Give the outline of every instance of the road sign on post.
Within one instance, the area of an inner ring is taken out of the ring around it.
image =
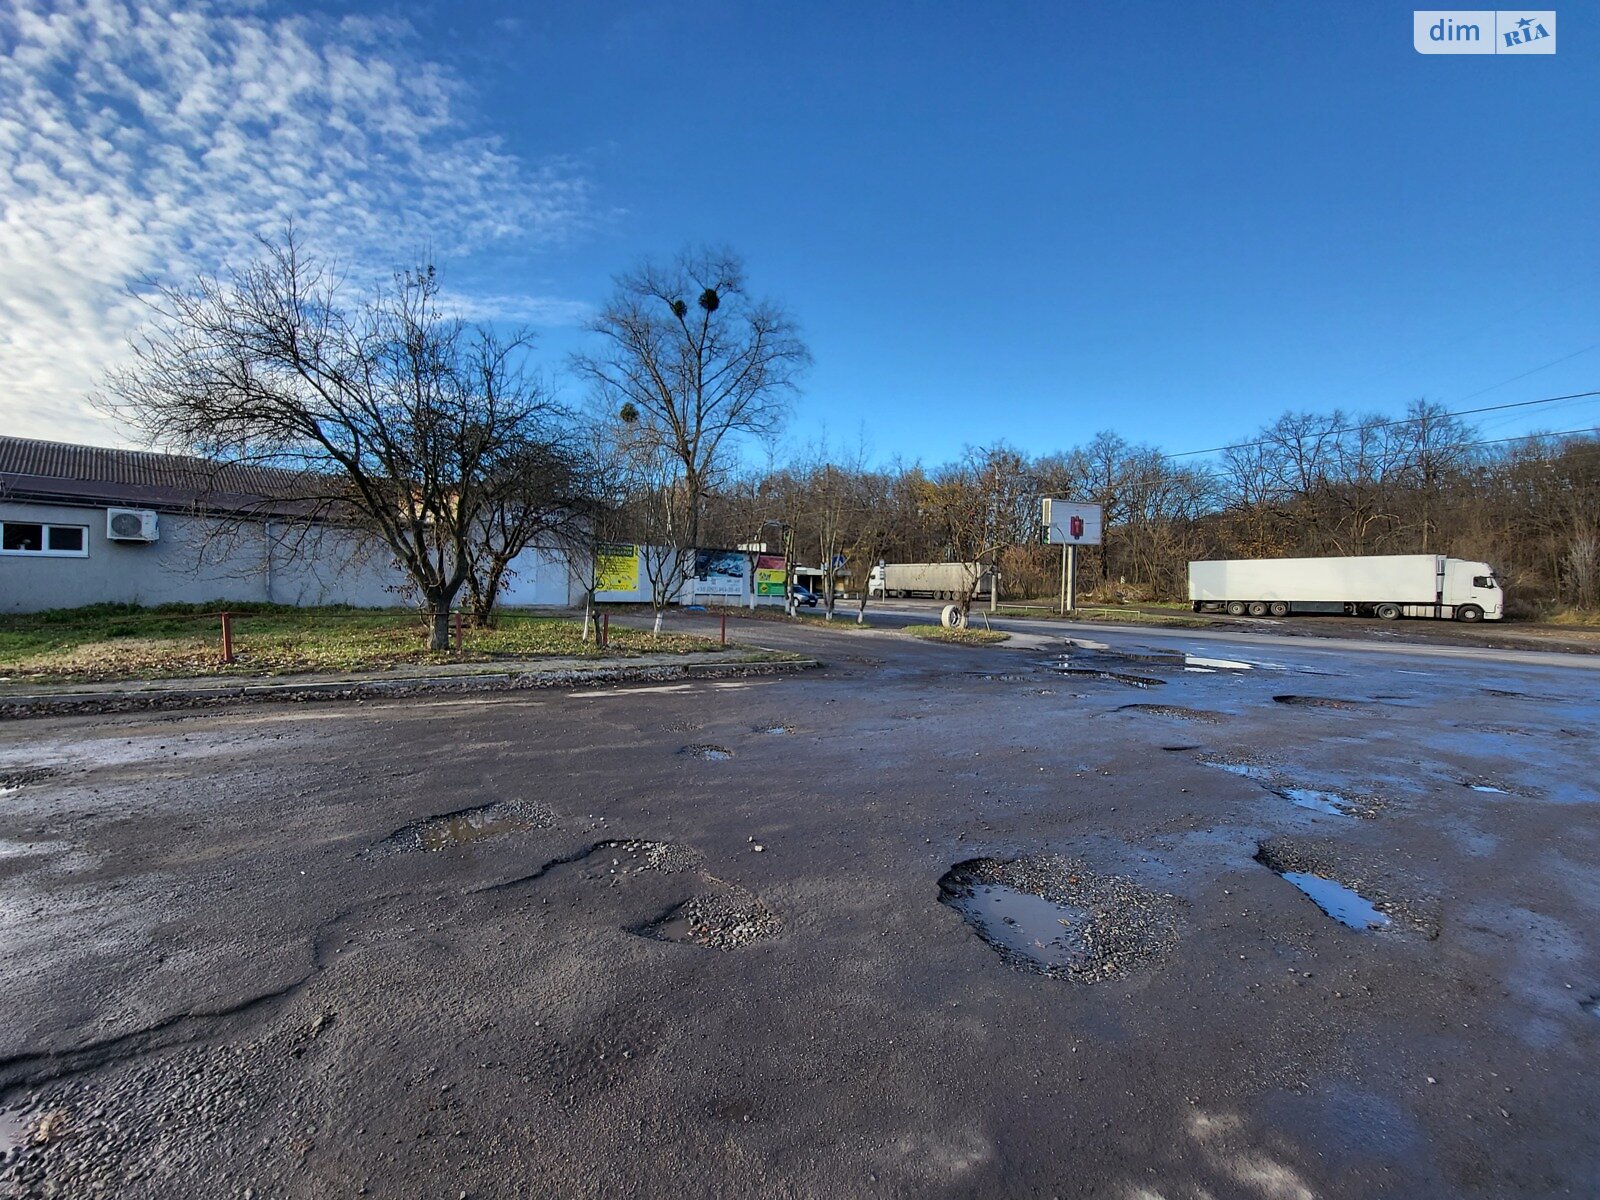
[[[1076,552],[1079,545],[1102,545],[1103,523],[1103,507],[1097,504],[1077,503],[1041,498],[1041,522],[1045,543],[1062,545],[1060,615],[1075,607],[1076,575]]]

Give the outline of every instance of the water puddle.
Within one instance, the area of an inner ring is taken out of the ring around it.
[[[793,727],[785,724],[778,724],[759,728],[757,732],[770,736],[777,736],[792,735],[795,731]]]
[[[982,884],[971,887],[967,894],[948,901],[989,944],[1003,953],[1019,957],[1046,969],[1066,969],[1085,961],[1081,931],[1088,915],[1085,910],[999,884]]]
[[[1156,964],[1176,945],[1177,927],[1174,896],[1157,894],[1127,878],[1098,872],[1079,861],[1049,855],[1012,860],[974,859],[953,866],[939,881],[939,901],[959,913],[970,928],[1012,968],[1089,984]]]
[[[1324,708],[1340,710],[1356,709],[1368,705],[1370,701],[1327,697],[1299,695],[1279,695],[1273,697],[1274,702],[1285,705]]]
[[[1212,658],[1189,654],[1185,654],[1183,658],[1186,669],[1216,671],[1222,670],[1245,671],[1254,669],[1255,665],[1251,663],[1242,661]]]
[[[1314,857],[1286,842],[1276,841],[1261,842],[1254,859],[1290,883],[1316,904],[1325,914],[1350,928],[1363,931],[1390,926],[1391,918],[1353,888],[1331,877]]]
[[[423,819],[398,829],[373,847],[368,853],[379,856],[401,852],[437,852],[502,836],[550,827],[554,824],[554,814],[540,804],[518,800],[491,803]]]
[[[1231,760],[1206,758],[1200,760],[1203,765],[1225,771],[1231,774],[1263,783],[1273,778],[1274,774],[1270,768],[1255,764]]]
[[[1506,789],[1495,785],[1479,783],[1469,783],[1464,785],[1475,792],[1501,795],[1511,795],[1512,793]]]
[[[26,1145],[29,1140],[29,1129],[31,1122],[27,1114],[13,1111],[0,1111],[0,1162],[14,1151]]]
[[[725,747],[713,744],[692,744],[682,748],[679,753],[707,761],[725,761],[730,759],[734,756],[732,751]]]
[[[1352,929],[1365,930],[1388,926],[1390,919],[1354,890],[1336,881],[1318,875],[1301,872],[1283,872],[1282,877],[1308,896],[1324,913]]]
[[[1346,817],[1354,817],[1354,805],[1346,798],[1338,793],[1306,788],[1282,788],[1277,793],[1297,806],[1318,812]]]

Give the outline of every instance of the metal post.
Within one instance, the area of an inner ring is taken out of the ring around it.
[[[1063,542],[1062,551],[1060,582],[1060,600],[1059,615],[1064,616],[1067,609],[1067,580],[1068,558],[1068,546]]]
[[[220,613],[222,649],[221,662],[225,664],[230,664],[234,662],[231,613],[224,611]]]
[[[727,618],[725,609],[720,615],[720,644],[725,647],[727,643],[726,632],[726,626]]]
[[[1076,554],[1077,546],[1073,544],[1067,546],[1067,566],[1066,607],[1067,611],[1073,611],[1075,607],[1076,575]]]
[[[602,619],[600,639],[600,645],[602,649],[609,647],[609,612],[602,614]]]

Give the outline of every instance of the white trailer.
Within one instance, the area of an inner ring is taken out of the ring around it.
[[[901,597],[919,595],[940,599],[957,599],[982,590],[986,581],[992,588],[992,574],[979,563],[946,562],[942,563],[879,564],[873,568],[869,578],[869,597]]]
[[[1422,553],[1406,555],[1255,560],[1221,560],[1189,563],[1189,596],[1194,612],[1225,611],[1232,616],[1287,616],[1297,613],[1340,613],[1393,620],[1402,617],[1425,617],[1471,621],[1501,619],[1504,614],[1503,593],[1492,568],[1487,564]]]

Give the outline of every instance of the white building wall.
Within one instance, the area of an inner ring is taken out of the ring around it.
[[[0,521],[76,525],[86,528],[88,553],[85,557],[0,553],[0,611],[27,612],[104,603],[150,605],[220,601],[385,607],[407,604],[403,575],[388,551],[353,531],[326,528],[305,533],[282,523],[246,522],[232,529],[210,518],[160,513],[158,540],[152,543],[112,541],[106,537],[106,507],[0,501]]]

